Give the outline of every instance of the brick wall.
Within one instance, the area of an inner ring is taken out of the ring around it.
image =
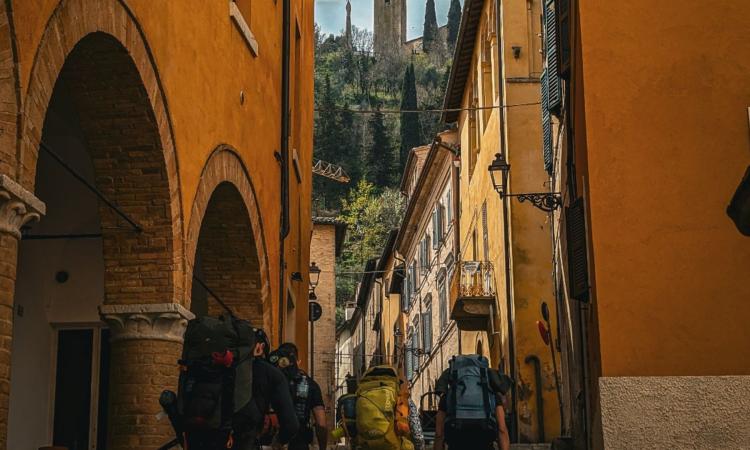
[[[326,224],[314,224],[310,252],[311,262],[315,262],[321,271],[318,285],[316,289],[316,294],[323,310],[323,315],[315,324],[315,372],[313,376],[320,385],[326,405],[329,423],[333,423],[333,415],[335,383],[335,353],[336,349],[335,326],[336,287],[335,268],[335,226]]]
[[[7,428],[10,387],[9,379],[10,375],[12,327],[14,296],[16,275],[17,247],[18,243],[16,238],[4,233],[0,233],[0,355],[0,442],[4,447],[7,437]]]
[[[179,278],[172,272],[180,268],[179,258],[175,255],[174,248],[179,248],[173,233],[169,186],[158,130],[143,83],[126,50],[112,38],[102,34],[93,34],[81,41],[70,55],[62,70],[58,88],[69,89],[79,115],[81,125],[95,169],[95,183],[104,194],[144,229],[139,234],[110,208],[100,202],[100,216],[104,236],[105,284],[105,302],[112,304],[156,303],[173,301]]]
[[[263,326],[263,313],[258,255],[252,227],[242,198],[234,186],[228,183],[223,183],[218,186],[211,198],[203,220],[197,247],[197,258],[200,276],[209,288],[221,298],[239,317],[247,319],[257,326]],[[208,298],[208,311],[212,316],[225,312],[214,299]]]
[[[115,450],[156,448],[164,444],[173,433],[167,420],[157,421],[156,416],[160,411],[158,399],[163,389],[176,389],[178,372],[175,362],[181,350],[181,345],[175,342],[157,341],[128,340],[113,343],[112,350],[111,384],[109,406],[108,448]]]

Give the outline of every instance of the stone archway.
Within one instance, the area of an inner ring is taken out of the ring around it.
[[[182,331],[191,314],[184,308],[184,248],[182,239],[182,212],[175,152],[165,97],[147,43],[135,18],[121,0],[62,0],[48,21],[33,62],[28,89],[24,97],[24,114],[19,124],[16,177],[18,185],[5,178],[0,182],[0,191],[35,192],[40,143],[55,87],[63,82],[75,106],[93,171],[92,183],[138,225],[136,230],[111,208],[99,205],[104,268],[102,316],[110,330],[112,368],[109,392],[108,449],[155,448],[172,434],[166,422],[157,422],[158,397],[162,389],[175,386]],[[30,216],[42,210],[32,198],[24,202],[27,211],[13,213],[23,220],[16,220],[16,233],[1,232],[3,256],[15,261],[15,247],[5,243],[9,235],[17,235],[18,228]],[[3,299],[1,337],[4,345],[12,339],[13,298]],[[8,389],[0,389],[0,448],[6,448]],[[9,383],[7,370],[0,371],[0,387]],[[3,358],[0,364],[9,364],[10,356]]]
[[[192,209],[186,244],[186,255],[188,259],[185,284],[191,294],[191,309],[197,313],[219,314],[223,311],[199,282],[193,282],[194,273],[215,294],[231,307],[242,318],[247,319],[270,332],[274,313],[271,306],[270,281],[262,218],[251,179],[238,154],[229,146],[221,145],[210,155],[203,170]]]

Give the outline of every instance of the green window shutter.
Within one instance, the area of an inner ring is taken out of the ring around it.
[[[587,302],[589,299],[589,286],[588,259],[586,220],[584,202],[583,198],[579,197],[578,199],[574,200],[566,210],[566,229],[568,260],[568,268],[570,297],[577,300]]]
[[[559,77],[559,63],[558,44],[557,23],[555,3],[553,0],[546,0],[544,11],[545,41],[544,47],[546,55],[548,91],[548,107],[549,111],[555,114],[559,114],[562,104],[562,90],[561,81]]]
[[[544,169],[550,174],[552,173],[553,163],[553,145],[552,132],[551,115],[548,107],[549,101],[549,81],[548,83],[549,74],[548,69],[544,69],[541,78],[541,87],[542,105],[541,109],[542,115],[542,128]]]
[[[569,79],[571,61],[570,38],[570,18],[571,14],[570,9],[570,0],[557,0],[557,9],[556,13],[559,33],[558,40],[558,46],[559,64],[558,71],[560,78]]]

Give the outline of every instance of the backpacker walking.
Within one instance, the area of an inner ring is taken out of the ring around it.
[[[436,385],[436,390],[440,395],[436,424],[434,450],[444,450],[446,443],[449,450],[463,449],[482,450],[494,449],[494,442],[498,442],[500,450],[510,450],[510,440],[505,421],[505,414],[503,406],[503,384],[497,371],[490,368],[487,359],[478,355],[462,355],[452,357],[448,368],[441,375]]]
[[[341,419],[335,435],[345,434],[355,450],[414,450],[409,419],[409,410],[408,391],[393,366],[383,365],[369,368],[360,380],[355,394],[348,394],[346,400],[341,403]]]
[[[185,332],[182,357],[180,361],[180,374],[178,392],[164,391],[160,401],[174,428],[177,437],[173,442],[191,450],[217,450],[221,449],[252,450],[259,448],[255,439],[263,423],[264,412],[271,406],[278,412],[280,427],[277,440],[284,445],[298,431],[298,425],[284,375],[276,368],[265,361],[264,356],[268,350],[268,340],[264,331],[253,327],[247,322],[230,315],[220,318],[200,317],[190,321]]]
[[[328,431],[326,427],[326,419],[325,408],[320,387],[309,375],[299,368],[298,350],[295,344],[287,342],[283,344],[269,356],[269,361],[278,367],[286,378],[294,407],[295,414],[300,426],[300,430],[289,443],[288,450],[308,450],[313,442],[313,434],[317,439],[319,449],[324,450],[327,445]],[[315,434],[312,428],[312,420],[315,424]]]

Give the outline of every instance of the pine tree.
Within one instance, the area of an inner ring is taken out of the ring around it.
[[[438,28],[436,16],[435,4],[434,0],[427,0],[426,4],[424,25],[423,34],[423,50],[426,54],[433,50],[438,42]]]
[[[381,190],[390,186],[394,179],[394,170],[395,168],[394,153],[390,137],[385,123],[384,116],[378,107],[376,111],[372,116],[369,122],[370,133],[372,137],[372,143],[366,155],[365,179]]]
[[[451,0],[451,2],[448,14],[447,31],[448,31],[447,38],[448,49],[451,54],[454,49],[457,40],[462,14],[461,8],[459,0]]]
[[[405,164],[411,149],[420,145],[422,138],[422,131],[418,113],[401,113],[400,122],[400,148],[399,161],[400,172],[403,172]],[[415,71],[413,63],[407,67],[404,76],[402,88],[401,110],[416,110],[418,106]]]

